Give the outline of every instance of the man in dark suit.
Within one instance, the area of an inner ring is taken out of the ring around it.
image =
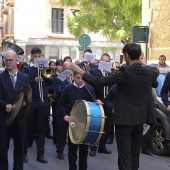
[[[130,43],[125,45],[123,49],[124,59],[127,65],[123,65],[117,73],[111,74],[107,77],[98,78],[86,73],[76,65],[71,62],[68,68],[78,72],[82,75],[84,80],[89,83],[96,85],[110,85],[117,84],[117,88],[115,108],[113,117],[114,117],[115,130],[117,143],[118,153],[118,163],[119,169],[124,170],[137,170],[139,167],[139,159],[141,143],[144,123],[155,123],[156,121],[155,115],[153,113],[153,106],[150,101],[151,99],[151,87],[155,85],[156,79],[156,74],[153,69],[149,66],[143,66],[140,62],[139,58],[141,54],[141,47],[134,43]]]
[[[18,61],[16,52],[12,51],[10,51],[5,54],[4,60],[6,68],[4,72],[0,74],[0,127],[0,170],[8,170],[8,152],[10,139],[11,135],[13,137],[14,145],[14,160],[13,169],[16,170],[23,170],[23,153],[24,137],[26,126],[26,118],[22,113],[16,117],[12,123],[8,126],[6,124],[7,117],[9,116],[12,109],[12,105],[14,101],[18,95],[20,91],[21,87],[29,83],[29,76],[21,72],[17,69],[17,63]]]

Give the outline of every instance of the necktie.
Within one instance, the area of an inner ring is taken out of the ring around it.
[[[11,79],[14,89],[15,89],[15,82],[16,84],[15,79],[16,74],[14,75],[10,75]]]

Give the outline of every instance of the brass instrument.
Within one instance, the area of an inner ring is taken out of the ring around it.
[[[88,62],[84,62],[86,63],[85,68],[85,72],[89,73],[90,69],[90,64],[92,63]]]
[[[49,79],[53,78],[56,74],[56,72],[54,68],[49,67],[43,68],[43,66],[41,63],[38,68],[38,77],[43,78]],[[44,102],[43,95],[42,81],[39,81],[39,92],[41,101]]]
[[[57,100],[58,95],[55,89],[54,92],[55,93],[48,93],[48,97],[49,97],[51,101],[56,102]]]
[[[103,93],[104,99],[108,93],[108,89],[109,91],[108,86],[104,86],[104,92]],[[107,73],[106,70],[103,70],[102,73],[104,77],[108,75],[105,73]]]

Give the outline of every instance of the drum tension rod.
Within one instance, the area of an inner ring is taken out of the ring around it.
[[[86,116],[89,116],[101,118],[106,118],[107,120],[107,116],[99,116],[101,115],[97,116],[93,116],[93,114],[89,114]]]
[[[99,133],[99,134],[102,133],[102,134],[106,132],[100,132],[94,131],[85,130],[85,132],[88,132]]]

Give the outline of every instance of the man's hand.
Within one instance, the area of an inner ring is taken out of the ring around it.
[[[11,104],[7,104],[6,107],[6,112],[11,112],[12,110],[12,105]]]
[[[70,63],[72,62],[68,63],[67,68],[74,71],[80,73],[78,74],[82,75],[86,72],[84,70],[79,67],[79,66],[74,63]]]
[[[102,105],[104,104],[100,101],[102,100],[96,100],[96,102],[98,105]]]
[[[36,81],[37,83],[44,80],[43,79],[42,77],[36,77],[35,79],[35,83]]]
[[[66,115],[65,117],[64,115],[64,120],[68,122],[70,122],[70,116]]]
[[[168,111],[170,111],[170,104],[167,108]]]

